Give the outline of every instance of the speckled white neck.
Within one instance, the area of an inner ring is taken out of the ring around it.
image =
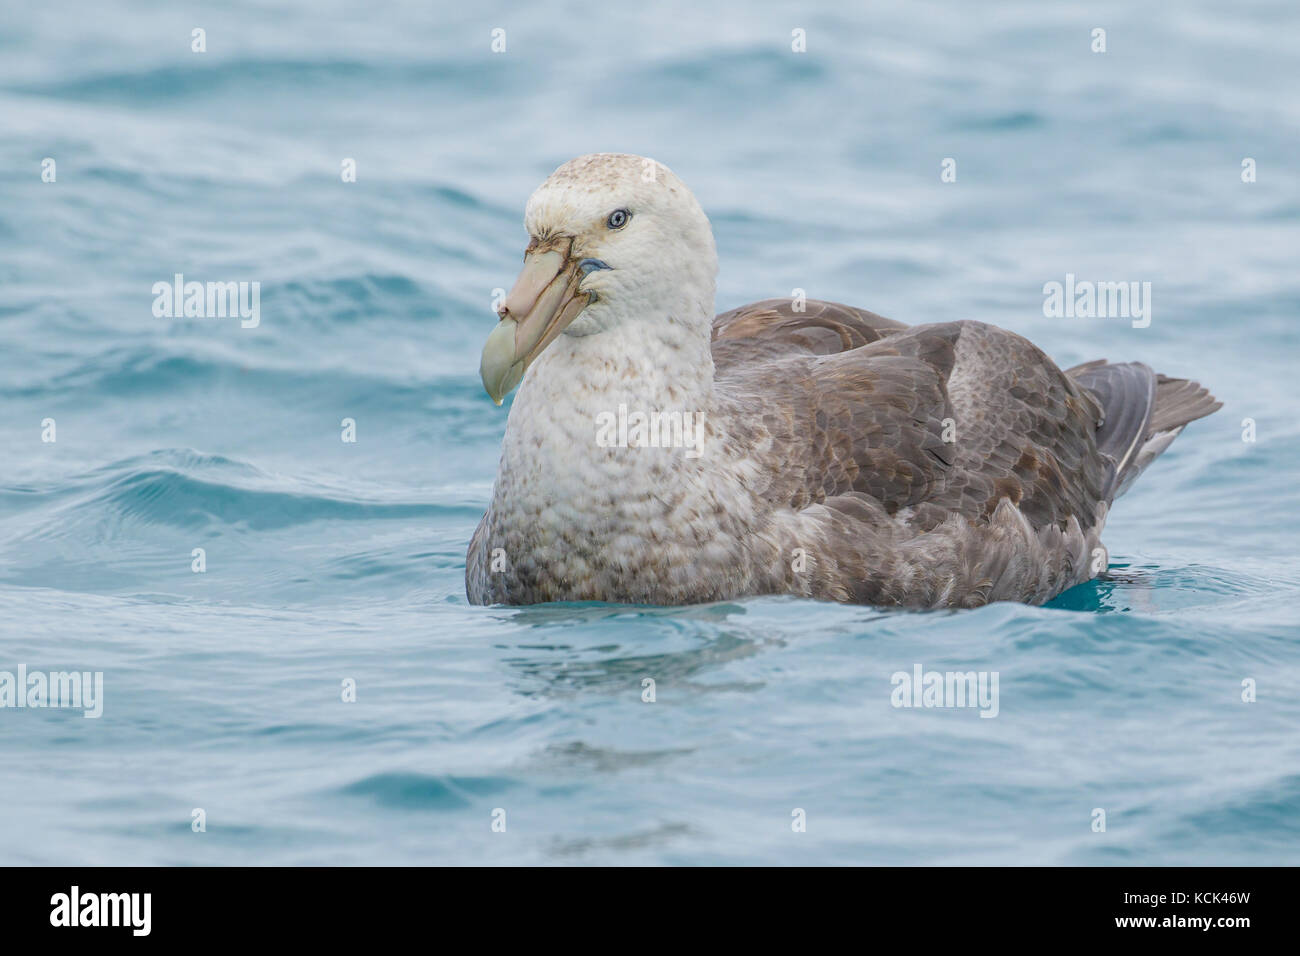
[[[599,446],[600,416],[617,415],[620,410],[690,414],[706,422],[713,405],[713,364],[710,352],[708,319],[712,312],[712,289],[699,291],[699,301],[688,308],[686,319],[652,313],[625,317],[611,328],[592,335],[562,335],[528,370],[510,409],[502,455],[502,471],[538,476],[537,494],[549,498],[619,489],[624,493],[637,490],[626,483],[648,481],[647,459],[685,458],[684,449],[634,449],[669,454],[624,455]],[[501,500],[500,505],[510,510],[512,502]]]

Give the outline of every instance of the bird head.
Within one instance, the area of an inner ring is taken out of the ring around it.
[[[529,234],[523,269],[498,310],[499,321],[483,347],[480,371],[485,390],[498,405],[520,382],[530,364],[561,335],[594,336],[628,322],[711,322],[712,287],[717,273],[716,251],[710,223],[692,193],[669,169],[653,160],[628,154],[586,154],[561,166],[534,192],[527,205],[524,222]],[[708,288],[709,314],[701,315],[683,290]]]

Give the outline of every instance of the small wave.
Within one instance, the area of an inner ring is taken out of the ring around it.
[[[29,506],[74,497],[74,504],[55,513],[55,526],[64,530],[87,523],[116,525],[125,519],[143,524],[190,529],[222,526],[261,531],[277,529],[324,520],[373,520],[417,518],[430,519],[451,514],[468,516],[476,510],[421,502],[365,500],[307,484],[301,480],[268,474],[246,463],[189,449],[166,449],[120,461],[47,488],[15,487],[0,492],[21,496]],[[38,537],[57,533],[48,524],[33,534]]]
[[[371,321],[375,315],[397,316],[418,314],[421,322],[442,317],[438,295],[404,275],[364,273],[359,275],[303,279],[267,285],[263,292],[263,306],[267,311],[308,318],[312,325]]]
[[[163,102],[219,94],[258,98],[266,89],[296,89],[320,96],[322,87],[352,87],[363,82],[389,88],[405,86],[425,88],[443,83],[460,84],[472,75],[485,86],[501,84],[501,71],[479,61],[366,62],[353,59],[231,58],[215,60],[202,69],[179,63],[112,72],[93,73],[67,80],[18,86],[18,92],[66,99],[121,103],[137,107],[142,102]]]
[[[333,335],[317,334],[313,352],[301,347],[289,353],[293,321],[310,327],[322,323],[321,318],[306,318],[312,311],[301,296],[281,318],[282,328],[276,331],[285,347],[273,344],[265,351],[243,355],[201,341],[122,347],[83,357],[56,374],[31,378],[6,388],[0,383],[0,396],[28,400],[65,397],[71,393],[94,397],[100,401],[188,395],[224,387],[244,392],[273,391],[278,405],[293,405],[296,397],[316,403],[321,395],[371,406],[386,401],[401,409],[427,397],[429,385],[458,389],[476,382],[468,368],[469,360],[440,362],[430,368],[430,357],[405,355],[382,362],[360,360],[357,337],[372,334],[377,323],[371,318],[362,323],[364,310],[340,301],[331,304]],[[415,336],[409,327],[426,317],[386,325],[394,340]],[[438,313],[429,308],[424,315]]]
[[[1040,114],[1032,111],[1015,111],[965,119],[954,124],[955,128],[974,131],[1005,132],[1036,129],[1045,125],[1047,120]]]
[[[418,517],[431,518],[444,512],[439,506],[407,503],[378,503],[302,492],[250,488],[206,479],[171,470],[133,472],[118,480],[86,506],[146,522],[193,528],[216,524],[245,527],[257,531],[276,529],[321,520],[361,520]]]
[[[480,800],[503,792],[515,786],[515,782],[507,778],[438,776],[406,772],[388,772],[369,776],[337,789],[334,793],[346,797],[361,797],[387,808],[416,811],[423,810],[438,811],[457,810],[470,807]]]
[[[692,56],[663,61],[649,68],[631,72],[623,77],[618,95],[623,99],[660,104],[672,96],[697,97],[701,88],[707,85],[716,97],[740,91],[767,96],[774,90],[793,95],[792,85],[801,83],[814,84],[826,75],[826,68],[813,58],[786,55],[776,49],[759,47],[724,51],[711,49]]]
[[[1300,834],[1300,776],[1291,775],[1244,793],[1235,793],[1216,806],[1189,815],[1181,821],[1198,837],[1211,833],[1220,838],[1275,839],[1279,844],[1293,847]],[[1296,861],[1294,848],[1289,862]]]

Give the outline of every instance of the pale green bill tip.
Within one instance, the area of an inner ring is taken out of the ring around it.
[[[480,374],[485,389],[496,405],[501,406],[506,395],[518,385],[524,371],[522,358],[516,355],[516,336],[517,324],[515,320],[507,317],[501,320],[488,336],[482,351],[480,367]]]

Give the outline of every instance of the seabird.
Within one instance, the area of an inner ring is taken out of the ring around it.
[[[829,302],[770,299],[713,316],[717,259],[710,222],[688,188],[661,163],[627,154],[591,154],[563,164],[531,195],[524,220],[530,237],[522,270],[481,353],[481,381],[497,405],[514,388],[492,500],[468,547],[465,587],[471,603],[520,605],[564,600],[673,605],[777,594],[882,606],[971,608],[1002,599],[1039,604],[1105,570],[1108,558],[1099,538],[1110,505],[1188,423],[1221,406],[1196,382],[1159,375],[1142,363],[1093,361],[1064,371],[1022,336],[974,320],[908,326],[865,310]]]

